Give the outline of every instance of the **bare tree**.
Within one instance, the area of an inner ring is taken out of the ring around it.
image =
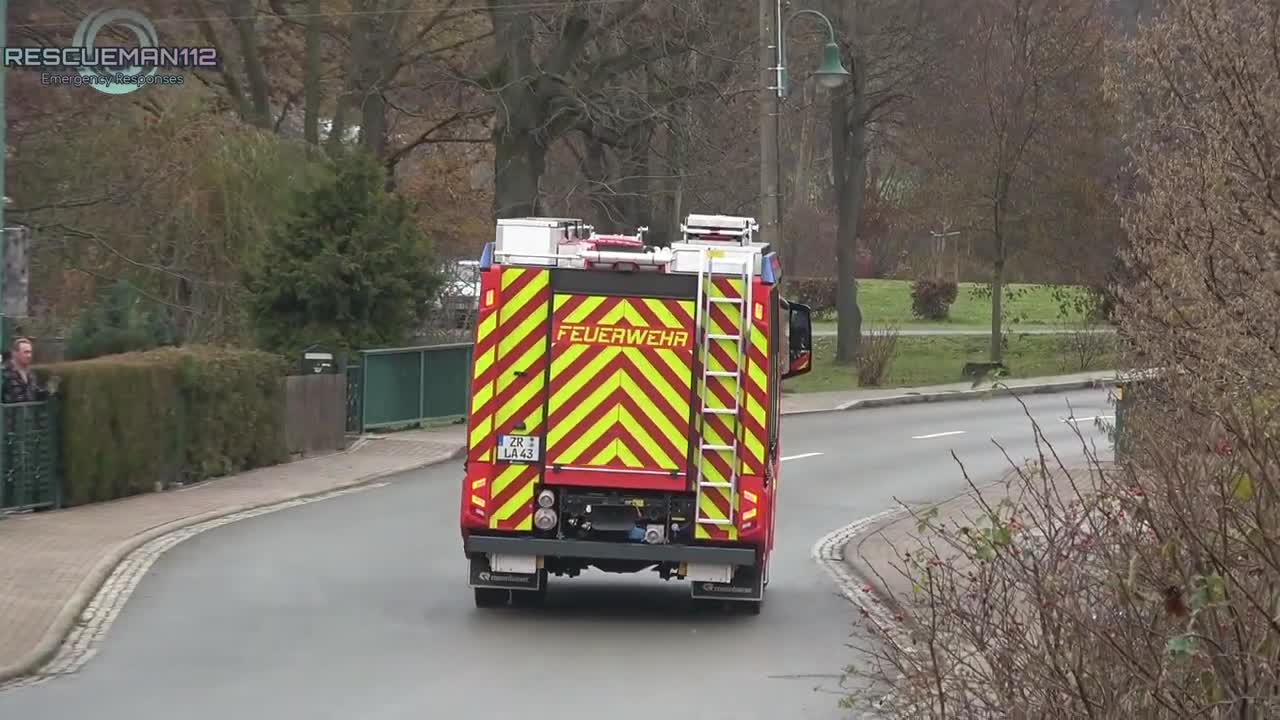
[[[891,138],[902,111],[912,98],[916,84],[929,64],[929,15],[934,7],[926,0],[878,0],[868,3],[834,2],[833,19],[843,36],[847,67],[851,67],[852,81],[833,91],[829,103],[828,125],[831,137],[831,169],[838,220],[836,237],[837,307],[836,363],[857,361],[863,318],[858,304],[855,266],[858,253],[858,234],[866,194],[869,144]]]
[[[1044,184],[1070,130],[1088,116],[1090,95],[1097,86],[1095,68],[1104,33],[1098,0],[978,0],[953,15],[947,36],[949,71],[935,80],[929,123],[939,149],[933,156],[933,168],[958,183],[950,191],[966,220],[964,232],[985,239],[984,248],[989,263],[992,312],[990,360],[1001,360],[1004,287],[1008,263],[1015,252],[1029,244]]]

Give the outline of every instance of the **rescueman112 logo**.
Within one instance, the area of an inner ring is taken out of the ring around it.
[[[108,95],[128,94],[147,86],[182,85],[187,80],[182,73],[161,71],[180,69],[218,69],[220,65],[217,49],[212,47],[162,46],[155,26],[147,17],[132,9],[112,8],[91,13],[78,24],[69,46],[3,47],[3,63],[6,68],[40,72],[42,85],[55,86],[89,87]],[[116,29],[136,39],[136,47],[100,45],[99,40],[109,37],[108,29]]]

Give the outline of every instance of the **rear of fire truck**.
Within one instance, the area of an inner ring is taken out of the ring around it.
[[[662,578],[688,580],[695,599],[737,601],[757,613],[767,584],[778,492],[780,380],[808,370],[810,339],[808,307],[786,303],[780,295],[781,268],[772,250],[752,237],[756,224],[749,218],[691,214],[679,240],[666,247],[647,246],[640,236],[599,236],[578,220],[549,218],[502,219],[483,255],[468,426],[468,453],[461,499],[461,530],[477,607],[540,602],[550,576],[575,576],[588,567],[622,574],[654,569]]]

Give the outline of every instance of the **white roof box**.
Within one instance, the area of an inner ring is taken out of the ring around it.
[[[750,245],[753,241],[753,234],[759,228],[754,218],[737,216],[702,214],[689,214],[681,228],[686,242],[745,245]]]

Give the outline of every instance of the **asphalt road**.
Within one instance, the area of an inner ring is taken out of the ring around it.
[[[848,647],[856,616],[809,554],[815,541],[825,533],[903,501],[925,500],[964,491],[965,483],[949,451],[955,450],[975,479],[995,478],[1008,465],[991,439],[995,438],[1017,459],[1033,451],[1031,425],[1015,400],[997,398],[785,418],[779,537],[765,609],[759,617],[693,613],[682,582],[663,583],[655,574],[624,576],[585,574],[575,579],[553,578],[545,609],[481,611],[474,608],[456,526],[459,463],[437,466],[383,487],[236,523],[196,536],[163,555],[142,582],[94,657],[77,674],[0,693],[0,718],[124,720],[267,718],[274,720],[420,720],[437,717],[554,719],[607,717],[620,720],[693,715],[724,720],[838,718],[837,674],[856,657]],[[1060,455],[1079,454],[1079,442],[1064,421],[1070,400],[1079,419],[1110,414],[1104,390],[1026,398]],[[1105,449],[1105,439],[1087,420],[1079,426]]]

